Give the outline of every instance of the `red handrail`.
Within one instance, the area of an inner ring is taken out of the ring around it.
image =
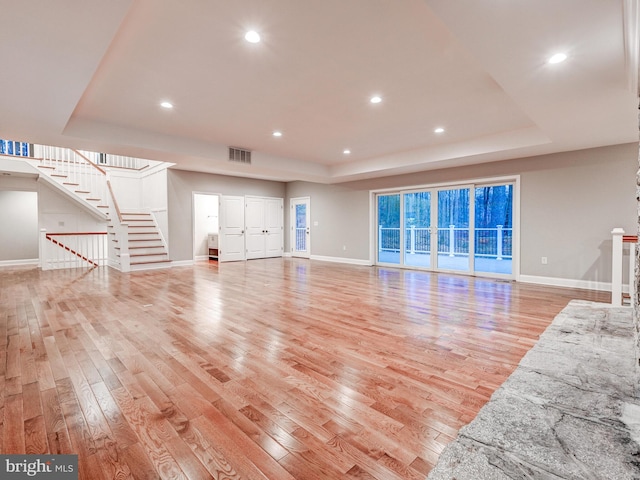
[[[86,232],[82,232],[78,233],[46,233],[46,239],[66,250],[75,256],[88,263],[94,267],[99,267],[99,264],[89,259],[83,255],[51,237],[53,235],[88,235],[92,233]],[[105,234],[106,236],[106,232],[98,232],[99,235]]]
[[[51,232],[46,234],[48,236],[69,236],[74,235],[78,236],[87,235],[105,235],[108,233],[106,232],[65,232],[55,233]]]
[[[638,236],[636,235],[623,235],[623,243],[637,243],[638,241]]]

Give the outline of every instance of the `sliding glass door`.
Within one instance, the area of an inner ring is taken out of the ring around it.
[[[512,274],[513,214],[513,184],[504,184],[502,185],[481,186],[475,187],[475,247],[474,252],[475,272],[488,272],[500,274]]]
[[[470,267],[469,257],[470,247],[469,236],[470,226],[470,202],[469,187],[459,189],[438,190],[438,251],[437,264],[438,268],[446,270],[469,271]]]
[[[377,253],[379,263],[400,264],[401,239],[400,220],[400,194],[393,194],[389,195],[377,195],[378,226]]]
[[[514,183],[505,183],[492,185],[469,185],[380,194],[376,196],[377,204],[377,263],[457,272],[495,274],[501,276],[513,274],[512,261]]]
[[[404,204],[404,260],[405,265],[420,267],[431,267],[431,191],[423,191],[403,194]]]

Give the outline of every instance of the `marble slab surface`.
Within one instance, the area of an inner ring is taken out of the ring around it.
[[[436,466],[429,474],[429,480],[573,479],[640,479],[640,424],[639,371],[635,347],[631,308],[583,301],[572,301],[554,320],[505,383],[498,389],[472,422],[460,430],[456,439],[443,451]]]

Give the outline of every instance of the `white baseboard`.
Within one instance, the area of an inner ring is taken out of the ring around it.
[[[209,256],[207,255],[198,255],[197,257],[196,255],[194,261],[204,261],[209,259]]]
[[[185,260],[181,261],[172,261],[169,265],[172,267],[193,266],[194,265],[194,261],[192,260]]]
[[[292,256],[293,255],[289,252],[284,252],[283,255],[284,258],[291,258]]]
[[[523,283],[530,283],[543,285],[564,287],[611,292],[612,287],[610,282],[601,282],[585,280],[567,279],[563,278],[526,275],[520,274],[519,281]],[[628,293],[628,285],[623,285],[623,292]]]
[[[373,264],[369,260],[365,260],[349,258],[339,257],[322,256],[316,255],[311,255],[310,259],[314,260],[339,263],[367,266],[371,266]]]
[[[0,266],[18,266],[39,265],[39,259],[35,258],[37,259],[30,259],[12,260],[0,261]]]

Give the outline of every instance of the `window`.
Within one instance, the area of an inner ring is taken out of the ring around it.
[[[4,140],[0,139],[0,154],[8,155],[21,156],[31,156],[31,145],[26,142],[20,142],[8,140]]]

